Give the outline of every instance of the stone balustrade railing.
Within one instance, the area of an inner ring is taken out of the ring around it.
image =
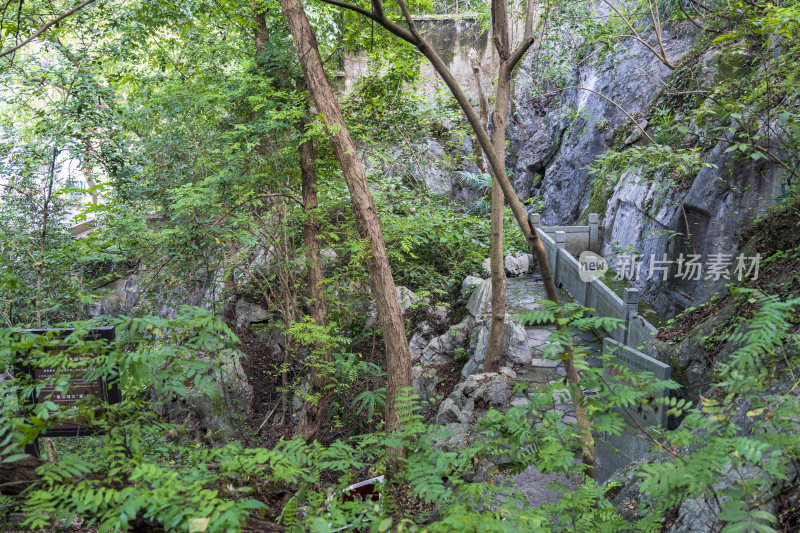
[[[541,214],[534,213],[529,215],[530,224],[548,235],[554,240],[558,232],[563,232],[565,236],[564,242],[567,251],[573,254],[579,254],[584,251],[591,251],[596,253],[600,253],[600,228],[599,215],[591,212],[588,216],[588,226],[541,226]]]
[[[566,289],[582,306],[593,309],[598,316],[617,318],[624,322],[624,328],[602,333],[607,335],[603,342],[603,354],[612,354],[615,363],[625,365],[635,372],[651,371],[657,379],[670,379],[671,367],[649,356],[639,349],[646,350],[646,342],[656,335],[658,330],[638,313],[640,294],[636,288],[624,288],[622,299],[600,279],[583,280],[581,276],[582,265],[574,256],[588,250],[599,254],[599,217],[595,214],[589,214],[589,226],[569,226],[541,227],[539,214],[531,214],[530,222],[544,245],[556,285]],[[596,462],[598,479],[603,482],[615,471],[645,454],[649,448],[649,443],[635,436],[640,427],[659,425],[667,427],[666,407],[650,402],[640,410],[623,409],[623,416],[628,423],[621,435],[600,434],[596,441]],[[668,395],[665,390],[660,396]]]

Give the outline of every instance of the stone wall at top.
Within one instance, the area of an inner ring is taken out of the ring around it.
[[[483,73],[482,82],[487,89],[496,74],[499,62],[491,40],[491,28],[484,28],[476,13],[459,14],[416,16],[414,19],[420,32],[431,44],[446,64],[471,101],[477,103],[477,86],[471,65],[471,55],[480,61]],[[368,51],[364,49],[346,52],[344,59],[344,69],[338,82],[345,92],[351,91],[358,79],[369,72]],[[434,96],[439,86],[444,84],[426,58],[420,58],[420,69],[422,77],[421,89],[427,96]],[[516,42],[521,37],[522,25],[521,20],[515,19],[512,28],[512,39]]]

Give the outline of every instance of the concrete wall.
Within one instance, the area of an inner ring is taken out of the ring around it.
[[[640,315],[637,313],[631,316],[628,325],[628,335],[626,345],[639,349],[640,349],[659,332],[657,329]]]
[[[554,239],[557,232],[564,232],[565,236],[565,247],[568,252],[574,255],[578,255],[584,251],[591,251],[599,254],[601,250],[602,246],[600,239],[602,232],[599,222],[599,215],[595,213],[589,213],[589,225],[585,226],[541,226],[541,216],[537,213],[532,213],[529,217],[529,221],[534,228],[539,228],[545,233]]]
[[[625,323],[625,328],[620,328],[608,333],[610,337],[619,342],[638,348],[657,333],[657,329],[637,313],[639,294],[638,289],[625,289],[625,299],[620,297],[600,280],[583,281],[580,275],[580,265],[573,255],[585,250],[572,251],[568,249],[568,233],[558,228],[545,228],[534,225],[538,235],[543,242],[550,266],[557,284],[567,290],[583,306],[594,309],[597,316],[616,318]],[[580,231],[570,233],[581,235],[580,242],[589,243],[592,231],[596,231],[597,221],[595,220],[594,229],[590,226],[577,227]],[[555,229],[553,238],[549,233],[549,229]]]
[[[603,482],[617,470],[641,457],[648,452],[651,445],[649,441],[637,436],[642,432],[638,427],[659,426],[667,427],[666,406],[652,402],[648,402],[627,408],[620,409],[619,413],[627,423],[620,435],[600,434],[596,441],[597,480]],[[614,363],[626,366],[635,372],[651,371],[657,380],[665,380],[671,378],[671,367],[631,347],[606,338],[603,343],[604,354],[612,355]],[[668,396],[668,391],[662,391],[658,397],[662,398]]]
[[[482,85],[487,94],[493,94],[493,82],[499,67],[499,61],[491,40],[491,29],[483,29],[476,13],[416,16],[414,20],[420,32],[438,53],[469,98],[477,105],[477,84],[472,70],[470,58],[474,55],[480,63],[483,72]],[[368,51],[363,49],[345,52],[344,69],[336,84],[346,92],[351,91],[359,78],[369,73]],[[420,72],[423,79],[420,89],[428,96],[434,97],[438,86],[446,87],[426,58],[420,56]],[[512,17],[512,39],[516,42],[522,37],[523,23],[520,17]]]

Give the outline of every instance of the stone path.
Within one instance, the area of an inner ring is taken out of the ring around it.
[[[528,369],[516,372],[517,380],[528,383],[533,392],[544,389],[555,381],[564,379],[565,373],[563,362],[542,358],[542,349],[547,343],[547,338],[554,330],[555,326],[525,326],[526,333],[533,357],[531,364]],[[561,495],[546,488],[549,481],[559,481],[569,487],[573,484],[562,474],[542,473],[532,465],[519,474],[502,476],[498,482],[517,489],[523,493],[531,506],[536,507],[556,501]],[[519,315],[535,311],[545,297],[545,290],[540,276],[534,275],[509,279],[507,295],[509,314]],[[581,333],[577,339],[578,344],[589,352],[588,361],[594,365],[598,364],[597,357],[602,352],[602,339],[591,333]],[[564,413],[562,421],[566,423],[577,423],[569,396],[566,392],[564,395],[554,395],[554,409]],[[511,405],[524,405],[528,400],[523,395],[511,399]],[[574,301],[570,295],[563,290],[559,290],[559,297],[563,302]]]
[[[566,376],[563,365],[560,361],[549,360],[542,357],[542,349],[547,343],[547,338],[555,330],[555,326],[525,326],[529,345],[533,352],[533,359],[530,367],[527,371],[517,372],[517,380],[533,384],[546,385],[552,381]],[[533,275],[509,279],[507,292],[508,312],[512,315],[520,315],[532,312],[540,308],[540,302],[546,298],[544,287],[541,278],[537,273]],[[590,364],[597,364],[597,357],[602,351],[602,339],[594,334],[586,332],[579,335],[577,340],[579,345],[588,351]],[[567,292],[559,289],[559,297],[563,303],[575,301]]]

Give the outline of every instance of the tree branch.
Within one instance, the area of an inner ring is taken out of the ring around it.
[[[528,50],[535,42],[535,37],[531,36],[527,38],[527,40],[523,41],[511,55],[508,60],[509,70],[513,72],[516,65],[522,58]]]
[[[84,0],[83,2],[47,23],[34,33],[27,39],[13,47],[1,52],[0,53],[0,58],[10,54],[30,43],[49,28],[88,5],[94,2],[96,0]]]
[[[643,39],[630,22],[627,17],[620,12],[615,5],[608,0],[603,0],[617,15],[621,17],[624,22],[633,33],[633,37],[652,52],[657,58],[669,68],[673,70],[677,67],[672,63],[666,55],[666,52],[662,55]],[[653,19],[654,26],[658,22],[654,19]],[[657,29],[656,32],[658,36],[660,29]]]
[[[418,31],[416,26],[410,13],[404,1],[405,0],[397,0],[409,28],[409,30],[416,42],[416,46],[421,50],[423,45],[427,46],[427,43],[423,39]],[[376,2],[381,0],[375,0]]]
[[[355,5],[339,0],[321,0],[322,2],[349,10],[360,14],[376,22],[395,35],[408,42],[416,45],[413,35],[409,30],[393,22],[386,17],[381,7],[378,13],[370,11]]]

